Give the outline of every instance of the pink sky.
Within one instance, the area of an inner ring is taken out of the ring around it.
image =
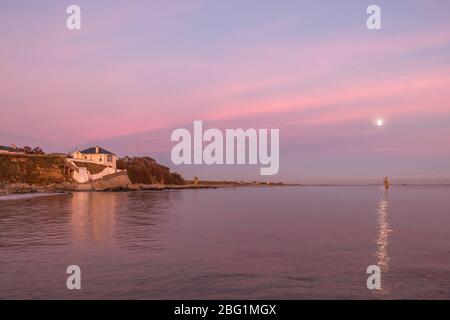
[[[279,128],[281,133],[281,173],[272,179],[296,181],[332,178],[376,177],[383,176],[443,178],[450,177],[450,52],[450,4],[442,2],[411,1],[405,14],[405,4],[381,1],[383,29],[369,32],[365,25],[367,3],[348,0],[340,4],[265,1],[257,7],[233,1],[220,4],[203,1],[193,3],[152,1],[119,4],[78,2],[82,9],[82,31],[65,30],[65,3],[47,1],[40,4],[0,5],[0,34],[2,41],[0,53],[0,108],[1,115],[0,144],[40,145],[47,151],[69,152],[75,148],[99,143],[120,155],[150,155],[188,176],[195,173],[208,178],[256,178],[257,168],[233,168],[175,167],[170,162],[170,131],[180,127],[191,128],[193,120],[202,120],[208,127],[227,128]],[[381,117],[387,124],[382,128],[374,127],[374,120]]]

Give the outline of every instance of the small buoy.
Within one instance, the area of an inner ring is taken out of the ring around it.
[[[389,178],[387,177],[385,177],[384,180],[385,189],[389,189],[390,187]]]

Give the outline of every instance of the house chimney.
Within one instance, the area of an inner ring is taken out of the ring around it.
[[[100,153],[99,152],[99,148],[100,147],[96,146],[96,154]]]

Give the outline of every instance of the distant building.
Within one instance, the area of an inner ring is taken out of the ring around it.
[[[0,146],[0,154],[17,153],[23,153],[25,152],[21,149],[19,149],[14,145],[10,146],[12,147],[4,146]]]
[[[10,147],[2,146],[0,146],[0,153],[8,153],[13,152],[14,149]]]
[[[98,146],[93,147],[80,151],[76,151],[72,154],[73,160],[78,160],[90,162],[103,165],[110,167],[115,171],[117,167],[116,165],[118,157],[113,153]]]

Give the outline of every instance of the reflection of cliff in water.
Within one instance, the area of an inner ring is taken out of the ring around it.
[[[57,194],[57,195],[34,197],[20,199],[23,195],[16,195],[19,199],[10,201],[0,201],[0,249],[4,247],[10,247],[18,249],[25,248],[37,248],[61,246],[71,243],[70,239],[65,236],[71,232],[70,221],[70,211],[67,207],[67,200],[68,196],[63,194]]]
[[[120,202],[120,214],[117,218],[117,226],[115,234],[115,238],[119,246],[130,250],[146,248],[161,249],[161,233],[167,229],[168,223],[171,218],[169,210],[173,204],[173,197],[179,197],[180,192],[164,191],[159,191],[155,192],[149,191],[147,192],[138,192],[126,193],[126,196],[122,196]]]
[[[81,192],[74,193],[71,201],[73,237],[74,235],[75,245],[81,244],[94,245],[102,245],[111,244],[113,240],[113,236],[116,222],[116,194],[112,193]]]
[[[129,249],[145,247],[154,247],[159,245],[154,240],[167,224],[169,217],[168,210],[172,204],[171,198],[180,193],[176,192],[153,192],[148,192],[86,192],[74,193],[71,201],[72,215],[72,224],[75,244],[98,245],[113,245]]]

